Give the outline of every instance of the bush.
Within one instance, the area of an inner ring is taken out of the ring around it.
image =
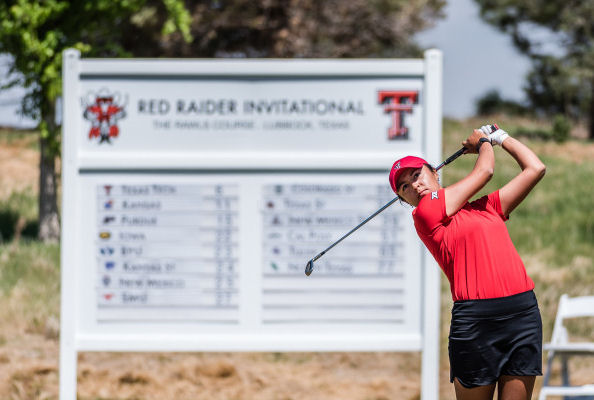
[[[36,238],[38,233],[38,223],[36,203],[36,195],[29,189],[19,192],[12,192],[8,198],[4,199],[0,199],[0,243],[8,242],[16,238]]]
[[[552,134],[551,130],[531,127],[531,128],[524,127],[520,127],[514,132],[514,136],[522,137],[530,139],[550,140]]]
[[[18,214],[10,210],[0,210],[0,243],[4,241],[10,241],[13,237],[15,233],[15,229],[18,219]]]
[[[569,120],[565,116],[561,114],[557,114],[554,118],[553,122],[552,131],[552,138],[557,142],[562,142],[566,141],[569,137],[570,132],[571,128],[571,124]]]
[[[510,115],[519,116],[528,114],[528,109],[524,106],[517,102],[503,99],[497,89],[493,89],[488,91],[485,95],[476,101],[476,113],[481,116],[497,114],[501,113]]]
[[[479,115],[487,115],[494,114],[500,109],[502,101],[503,101],[498,91],[496,90],[491,90],[482,97],[477,100],[476,105],[476,113]]]

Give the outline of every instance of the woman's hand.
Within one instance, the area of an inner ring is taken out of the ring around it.
[[[480,128],[482,132],[486,134],[489,139],[491,140],[491,144],[494,146],[498,145],[502,145],[503,141],[509,137],[508,133],[502,129],[501,129],[495,124],[493,125],[485,125]]]
[[[474,129],[472,133],[466,140],[461,143],[467,149],[465,153],[471,153],[478,154],[478,145],[481,138],[488,138],[488,136],[483,133],[480,129]]]

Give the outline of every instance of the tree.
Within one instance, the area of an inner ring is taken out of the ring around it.
[[[304,58],[372,57],[416,57],[422,54],[421,49],[413,41],[414,34],[430,26],[436,18],[441,17],[445,0],[239,0],[232,1],[217,0],[187,0],[186,4],[192,15],[191,34],[195,39],[188,44],[179,39],[179,34],[170,36],[167,55],[191,57],[281,57]]]
[[[53,241],[59,239],[59,220],[57,204],[56,161],[60,148],[59,126],[55,122],[55,103],[61,92],[61,73],[62,51],[68,48],[75,48],[88,56],[130,56],[135,55],[154,56],[163,51],[159,45],[161,38],[178,31],[185,40],[189,40],[189,15],[181,0],[150,1],[146,0],[106,0],[80,1],[48,0],[44,1],[26,0],[6,0],[0,3],[0,52],[12,55],[13,61],[9,68],[10,80],[3,88],[19,85],[29,90],[21,105],[21,113],[39,121],[40,139],[39,224],[39,239]]]
[[[532,0],[528,1],[510,0],[475,0],[480,6],[482,18],[502,31],[511,35],[514,45],[523,53],[529,56],[533,62],[533,69],[529,74],[525,90],[532,106],[538,111],[544,114],[563,114],[575,120],[589,121],[589,137],[594,140],[594,2],[575,0]]]
[[[78,49],[86,57],[158,56],[187,57],[408,57],[421,55],[421,50],[412,39],[414,34],[430,25],[432,21],[440,16],[445,0],[139,0],[104,0],[82,1],[50,0],[6,0],[0,4],[0,53],[10,53],[15,59],[10,71],[18,73],[9,85],[22,85],[31,91],[23,100],[22,113],[40,120],[40,238],[57,240],[59,229],[56,196],[55,161],[59,151],[59,128],[55,123],[55,100],[61,93],[61,51],[70,47]]]
[[[527,108],[515,101],[503,99],[497,89],[491,89],[476,101],[476,114],[481,116],[490,115],[497,113],[502,113],[519,116],[527,114]]]

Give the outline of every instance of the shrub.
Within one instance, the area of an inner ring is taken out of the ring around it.
[[[476,113],[481,116],[498,114],[500,113],[517,116],[525,115],[529,113],[527,108],[521,104],[515,101],[503,99],[498,90],[492,89],[476,101]]]
[[[557,114],[554,118],[553,122],[552,131],[552,138],[557,142],[562,142],[566,141],[569,137],[570,132],[571,128],[571,124],[569,120],[565,116],[561,114]]]

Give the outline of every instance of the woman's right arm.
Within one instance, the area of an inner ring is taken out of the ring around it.
[[[499,195],[503,214],[507,216],[518,206],[545,174],[546,168],[533,151],[519,141],[511,137],[508,137],[503,141],[502,146],[518,163],[522,171],[499,190]]]
[[[472,171],[466,177],[452,185],[445,188],[445,203],[446,213],[448,217],[456,213],[474,195],[486,185],[493,175],[494,169],[494,152],[492,146],[488,143],[483,143],[478,150],[478,158]],[[481,137],[488,137],[480,130],[475,129],[470,136],[463,144],[467,149],[467,153],[477,153],[476,147]]]

